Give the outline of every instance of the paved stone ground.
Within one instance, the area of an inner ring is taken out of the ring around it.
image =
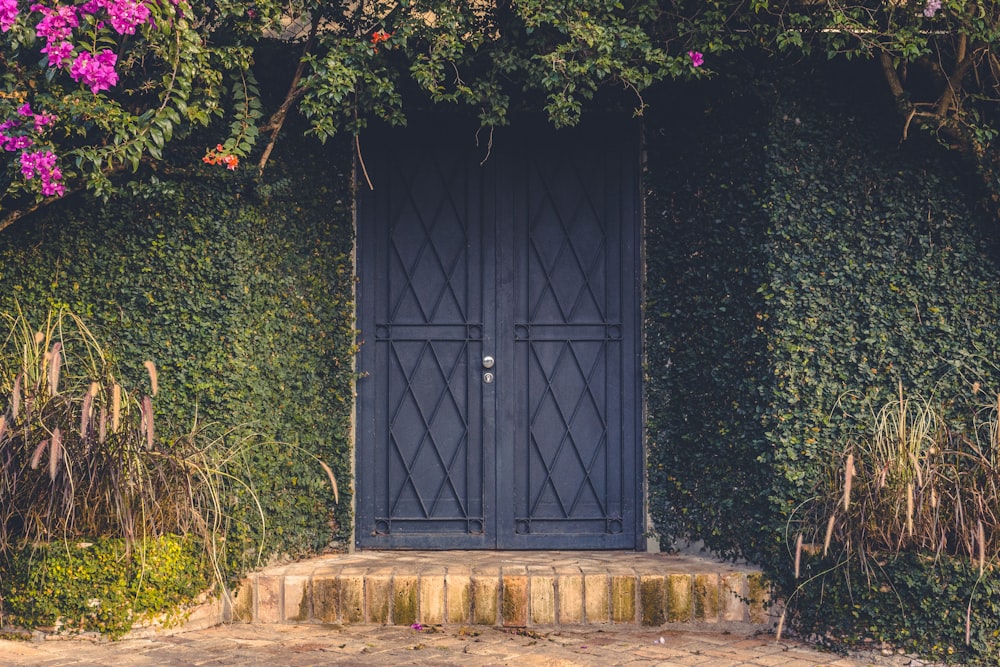
[[[588,626],[525,630],[455,626],[418,630],[394,626],[363,626],[252,624],[222,626],[170,636],[110,642],[84,640],[0,641],[0,666],[105,667],[260,665],[291,667],[338,665],[501,667],[608,667],[612,666],[713,667],[863,667],[874,665],[893,667],[919,666],[925,663],[903,656],[885,657],[877,653],[846,656],[824,653],[795,640],[776,642],[772,636],[664,630],[634,626],[600,629]]]

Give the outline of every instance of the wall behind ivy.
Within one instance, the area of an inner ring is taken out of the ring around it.
[[[138,383],[143,380],[143,359],[153,359],[159,368],[158,432],[169,438],[188,432],[197,420],[206,443],[218,437],[226,447],[255,442],[244,462],[268,520],[264,535],[247,492],[235,491],[241,510],[232,516],[228,539],[230,562],[238,569],[256,564],[255,542],[263,538],[266,555],[295,554],[347,541],[351,532],[350,418],[353,402],[353,287],[350,152],[341,145],[324,147],[287,136],[261,179],[251,163],[234,172],[200,163],[198,148],[184,148],[155,175],[159,184],[139,197],[117,198],[103,205],[72,196],[31,216],[0,236],[0,309],[12,310],[15,299],[36,322],[51,308],[66,307],[83,316],[118,359],[122,372]],[[313,456],[329,464],[339,481],[340,501],[336,506],[325,474]]]
[[[764,341],[757,331],[764,308],[757,289],[766,278],[760,250],[763,243],[765,219],[757,205],[757,193],[763,186],[762,164],[766,114],[755,88],[716,81],[683,86],[668,99],[653,101],[654,109],[663,110],[647,119],[646,226],[646,393],[648,420],[649,509],[665,549],[685,535],[704,540],[711,549],[732,556],[755,550],[759,534],[748,527],[768,524],[770,508],[763,490],[768,486],[769,471],[758,460],[768,448],[761,421],[758,383],[766,367]]]
[[[970,168],[929,140],[917,137],[903,144],[893,109],[879,102],[879,85],[860,64],[801,65],[796,72],[752,71],[675,91],[665,111],[647,120],[647,389],[651,512],[665,544],[685,533],[703,539],[715,550],[775,563],[788,558],[783,532],[796,506],[814,491],[817,472],[853,431],[863,395],[894,392],[900,380],[909,391],[950,401],[961,415],[960,395],[970,396],[973,381],[981,382],[985,397],[1000,388],[995,352],[1000,348],[1000,275],[995,250],[996,230],[986,228]]]
[[[945,405],[955,428],[967,426],[976,403],[990,403],[1000,389],[1000,265],[996,251],[999,232],[977,205],[982,195],[972,168],[924,136],[900,144],[900,128],[893,109],[879,101],[880,84],[862,64],[804,64],[794,71],[752,70],[674,91],[663,112],[648,119],[646,354],[650,511],[664,547],[683,537],[699,538],[720,554],[748,557],[764,566],[786,596],[794,591],[791,550],[805,502],[815,494],[823,470],[835,467],[866,413],[865,397],[892,398],[901,382],[907,393],[931,397]],[[799,626],[822,636],[833,626],[838,637],[872,637],[924,651],[920,638],[933,638],[936,655],[995,661],[998,609],[977,604],[970,647],[964,644],[964,613],[972,591],[996,590],[995,575],[983,583],[968,565],[908,557],[872,572],[840,571],[796,592]],[[944,581],[940,595],[930,596],[917,582]]]

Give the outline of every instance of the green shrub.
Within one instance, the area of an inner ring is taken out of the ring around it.
[[[100,539],[91,543],[55,542],[45,546],[28,546],[16,552],[0,556],[0,595],[5,623],[32,628],[44,627],[67,633],[92,631],[116,638],[128,632],[135,623],[165,616],[168,622],[183,619],[183,606],[208,589],[210,581],[204,547],[198,540],[173,536],[164,536],[129,543],[122,539]]]
[[[935,660],[987,667],[1000,663],[1000,581],[994,564],[988,566],[985,576],[980,574],[978,564],[965,559],[946,558],[935,560],[930,556],[907,552],[874,561],[864,568],[859,560],[812,559],[802,567],[805,579],[819,576],[796,592],[789,622],[803,634],[834,645],[878,646],[883,644]]]

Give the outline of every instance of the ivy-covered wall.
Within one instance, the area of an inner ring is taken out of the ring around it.
[[[769,486],[769,470],[758,460],[766,451],[759,383],[767,368],[766,342],[760,332],[764,310],[758,289],[765,281],[766,268],[761,251],[766,225],[757,198],[765,179],[759,167],[764,158],[766,109],[756,88],[725,82],[685,86],[668,101],[654,102],[659,112],[647,119],[645,333],[649,509],[664,549],[683,536],[701,539],[713,550],[729,556],[757,553],[760,539],[770,539],[766,532],[751,527],[769,525],[771,508],[763,491]]]
[[[648,121],[647,278],[647,382],[650,509],[663,545],[688,535],[729,556],[742,555],[762,563],[789,595],[803,580],[791,580],[795,538],[807,504],[857,433],[873,396],[893,397],[901,383],[906,392],[939,399],[960,429],[975,403],[995,402],[1000,382],[996,353],[1000,348],[1000,273],[995,242],[999,231],[986,225],[973,170],[929,139],[917,136],[903,143],[891,109],[879,103],[877,83],[859,93],[871,72],[859,64],[802,66],[794,73],[768,73],[693,85],[672,99],[669,111]],[[967,568],[964,582],[953,579],[963,567],[951,565],[947,575],[920,574],[922,582],[946,575],[956,598],[885,600],[878,623],[850,607],[864,590],[925,590],[892,581],[889,572],[912,571],[912,559],[873,578],[853,571],[855,590],[827,588],[827,598],[801,596],[814,624],[841,618],[840,629],[897,642],[920,635],[941,637],[939,656],[967,650],[957,628],[964,625],[966,605],[979,573]],[[1000,617],[988,608],[973,623],[975,632],[991,635]],[[907,608],[921,603],[927,611],[916,624]]]
[[[699,538],[722,555],[750,557],[780,578],[788,569],[798,507],[813,494],[820,472],[855,429],[863,397],[894,392],[898,382],[918,393],[960,397],[977,381],[985,395],[1000,389],[995,353],[1000,347],[1000,277],[992,229],[983,228],[969,169],[928,140],[900,142],[891,111],[856,93],[862,69],[805,65],[794,74],[749,72],[670,88],[646,119],[647,164],[645,333],[649,509],[664,547],[683,537]],[[268,520],[266,554],[297,554],[347,542],[351,532],[351,416],[354,382],[351,156],[345,145],[320,146],[288,136],[261,179],[252,168],[229,173],[189,153],[160,171],[154,190],[96,206],[70,197],[0,234],[0,309],[12,309],[15,300],[35,318],[63,304],[85,318],[118,354],[122,370],[140,378],[145,358],[157,361],[161,389],[156,406],[171,435],[185,433],[196,419],[219,438],[253,437],[262,444],[247,464]],[[228,540],[234,565],[252,566],[259,525],[250,513],[235,517]],[[338,504],[314,456],[328,463],[340,484]]]
[[[15,299],[34,321],[42,322],[48,309],[64,306],[79,314],[117,358],[122,372],[138,382],[144,375],[143,360],[152,359],[158,367],[157,432],[168,438],[188,433],[197,422],[204,440],[246,441],[248,478],[268,520],[264,535],[248,488],[227,531],[228,558],[236,570],[256,565],[260,537],[267,555],[292,555],[348,542],[351,532],[351,413],[353,406],[353,302],[351,153],[340,144],[324,146],[287,137],[262,178],[251,164],[234,172],[201,163],[197,147],[186,149],[157,174],[158,186],[139,197],[115,199],[103,205],[68,197],[0,234],[0,309],[13,312]],[[317,459],[327,462],[339,482],[340,502],[335,504],[330,483]]]

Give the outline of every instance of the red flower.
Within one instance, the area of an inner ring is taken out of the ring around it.
[[[226,152],[222,144],[218,144],[214,150],[208,149],[205,156],[202,157],[203,163],[215,165],[225,165],[230,170],[235,170],[239,164],[239,160],[238,156]]]
[[[371,41],[373,46],[373,51],[377,53],[378,51],[378,44],[387,41],[392,37],[393,33],[389,33],[382,29],[378,29],[372,33]]]

